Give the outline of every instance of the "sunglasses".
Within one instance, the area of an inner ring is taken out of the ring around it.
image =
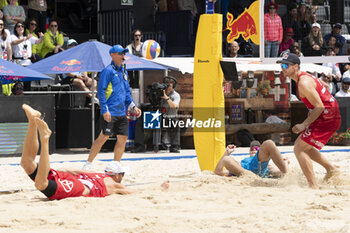
[[[0,23],[0,26],[4,26],[4,24],[2,23]]]
[[[141,34],[135,34],[134,37],[141,37]]]
[[[19,27],[24,28],[24,25],[17,25],[16,28],[21,28]]]
[[[346,85],[350,85],[350,82],[342,82]]]
[[[282,63],[281,66],[282,69],[287,69],[289,66],[289,64]]]
[[[50,27],[58,27],[58,25],[50,25]]]
[[[259,147],[257,146],[255,146],[251,148],[250,151],[258,151],[259,149]]]
[[[118,55],[125,55],[125,52],[117,52]]]
[[[274,7],[269,7],[269,9],[277,9]]]
[[[31,26],[37,26],[37,24],[35,23],[30,23]]]

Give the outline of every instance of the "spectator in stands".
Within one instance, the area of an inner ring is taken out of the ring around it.
[[[13,53],[13,59],[17,61],[15,62],[24,66],[27,66],[31,64],[32,50],[32,44],[38,44],[42,42],[43,34],[39,33],[40,38],[33,37],[32,33],[28,35],[24,29],[24,24],[22,23],[16,23],[15,28],[14,34],[12,35],[11,36],[11,42]]]
[[[177,0],[178,4],[178,6],[179,10],[183,11],[188,10],[190,10],[192,13],[194,17],[195,17],[197,13],[197,9],[196,4],[194,0]]]
[[[293,43],[290,48],[290,52],[295,54],[299,57],[303,57],[304,56],[302,52],[300,51],[299,47],[299,43],[297,42],[293,42]]]
[[[339,49],[339,55],[343,55],[343,51],[342,49],[345,43],[345,38],[341,35],[342,25],[339,23],[335,23],[333,27],[332,32],[324,36],[324,39],[327,44],[330,39],[332,35],[333,36],[336,38],[336,45]]]
[[[306,56],[321,56],[325,54],[326,52],[326,44],[322,36],[322,34],[320,28],[320,24],[316,23],[314,23],[310,32],[308,36],[303,39],[302,46],[302,51],[305,57]]]
[[[285,28],[284,33],[283,39],[279,47],[279,54],[280,54],[284,51],[290,48],[293,43],[294,43],[294,39],[291,37],[294,35],[293,30],[292,28]]]
[[[44,33],[46,32],[45,28],[46,26],[46,22],[47,12],[46,14],[47,8],[47,4],[46,0],[28,0],[28,18],[33,18],[37,21],[38,25],[38,31]]]
[[[330,63],[323,63],[323,67],[324,66],[331,68],[332,68],[332,74],[331,72],[332,77],[332,81],[334,85],[335,91],[334,93],[338,91],[339,91],[338,83],[341,79],[342,76],[340,71],[338,63],[334,63],[328,62]],[[335,53],[334,49],[331,47],[327,47],[327,51],[326,56],[336,56]]]
[[[277,8],[278,10],[278,5],[273,2],[271,2],[266,6],[269,12],[264,15],[264,24],[265,46],[265,57],[277,57],[278,55],[278,49],[283,37],[283,31],[281,18],[276,14]]]
[[[300,24],[298,20],[298,15],[297,4],[293,2],[289,4],[288,4],[287,8],[288,10],[287,14],[283,16],[282,21],[283,29],[288,28],[293,28],[294,35],[293,39],[296,41],[302,40],[301,28]]]
[[[299,4],[298,11],[298,21],[302,31],[301,32],[301,39],[305,37],[309,34],[310,30],[311,30],[310,21],[309,11],[305,2],[303,1]]]
[[[33,35],[33,37],[38,38],[39,38],[38,34],[37,33],[37,21],[33,18],[28,21],[27,22],[26,28],[25,31],[27,35]],[[43,43],[42,42],[38,44],[32,44],[32,53],[31,62],[33,63],[37,61],[41,60],[41,58],[38,54],[40,53]]]
[[[1,9],[0,12],[0,19],[3,19],[3,13]]]
[[[14,28],[16,23],[22,23],[24,22],[26,18],[24,10],[22,6],[20,6],[16,5],[16,0],[10,0],[9,2],[10,4],[5,6],[3,9],[3,13],[6,21],[5,24],[5,28],[7,28],[10,32],[12,35],[14,32]]]
[[[57,20],[53,19],[51,19],[49,25],[49,29],[45,32],[40,56],[43,58],[48,57],[59,52],[64,50],[62,47],[64,42],[63,38],[63,34],[58,31],[58,25]]]
[[[136,29],[131,33],[131,37],[132,41],[126,48],[127,48],[129,53],[135,55],[139,57],[141,57],[141,53],[142,39],[142,34],[141,30],[137,29]]]
[[[310,22],[311,26],[312,24],[317,23],[317,15],[314,13],[313,12],[310,16]]]
[[[9,30],[5,29],[5,25],[3,20],[1,18],[0,21],[0,41],[1,51],[0,55],[2,59],[12,61],[12,54],[11,39]]]
[[[92,79],[88,76],[87,72],[71,72],[73,73],[69,73],[63,74],[63,79],[60,84],[69,84],[77,88],[82,91],[91,91],[92,83]],[[69,39],[67,43],[67,49],[73,48],[77,45],[78,45],[77,41],[73,39]],[[92,94],[90,93],[85,93],[86,96],[90,99],[92,99]],[[97,81],[95,81],[94,84],[94,90],[97,90]],[[95,97],[94,98],[94,102],[98,104],[99,104],[99,100]]]
[[[335,54],[335,55],[339,55],[339,47],[338,47],[336,42],[336,38],[332,35],[331,37],[330,35],[330,38],[327,44],[327,46],[332,48]]]
[[[227,57],[231,57],[233,58],[240,57],[240,54],[239,56],[238,52],[240,48],[240,47],[237,41],[233,41],[232,43],[228,43],[228,48]]]
[[[350,84],[350,77],[343,77],[341,84],[341,90],[336,93],[335,96],[336,97],[350,97],[350,88],[349,90]]]
[[[322,80],[325,85],[325,86],[332,95],[335,95],[336,91],[335,87],[332,81],[333,79],[332,75],[333,74],[329,73],[326,74],[322,72],[320,80]]]

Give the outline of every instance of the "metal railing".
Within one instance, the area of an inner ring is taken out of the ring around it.
[[[109,11],[99,11],[99,32],[101,41],[110,45],[120,44],[124,47],[129,44],[131,40],[130,37],[134,23],[133,10],[113,10]]]

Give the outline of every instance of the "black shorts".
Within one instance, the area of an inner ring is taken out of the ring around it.
[[[111,116],[111,120],[110,122],[106,122],[102,115],[101,120],[102,118],[101,126],[103,134],[106,135],[110,136],[115,135],[123,135],[128,136],[128,127],[129,123],[127,117],[125,116]]]
[[[55,180],[48,180],[48,185],[45,190],[39,191],[41,192],[47,197],[49,198],[55,194],[57,189],[57,184]],[[32,174],[28,175],[34,182],[35,180],[35,178],[37,174],[38,168],[38,163],[37,166],[35,170]],[[48,175],[52,172],[50,170]]]
[[[67,76],[67,77],[60,81],[62,82],[59,83],[64,84],[72,84],[74,79],[76,78],[74,77]]]

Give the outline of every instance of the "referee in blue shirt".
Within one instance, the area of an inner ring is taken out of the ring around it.
[[[126,114],[128,108],[133,109],[139,118],[141,115],[141,111],[135,104],[132,99],[128,80],[128,77],[124,62],[125,58],[125,54],[128,50],[118,44],[112,47],[109,52],[112,59],[111,63],[101,71],[97,94],[99,98],[101,110],[101,115],[103,115],[102,124],[102,131],[91,147],[88,159],[83,168],[85,170],[90,170],[92,162],[99,152],[104,144],[113,133],[117,136],[117,141],[114,150],[114,160],[120,162],[125,149],[128,133],[128,122]]]

